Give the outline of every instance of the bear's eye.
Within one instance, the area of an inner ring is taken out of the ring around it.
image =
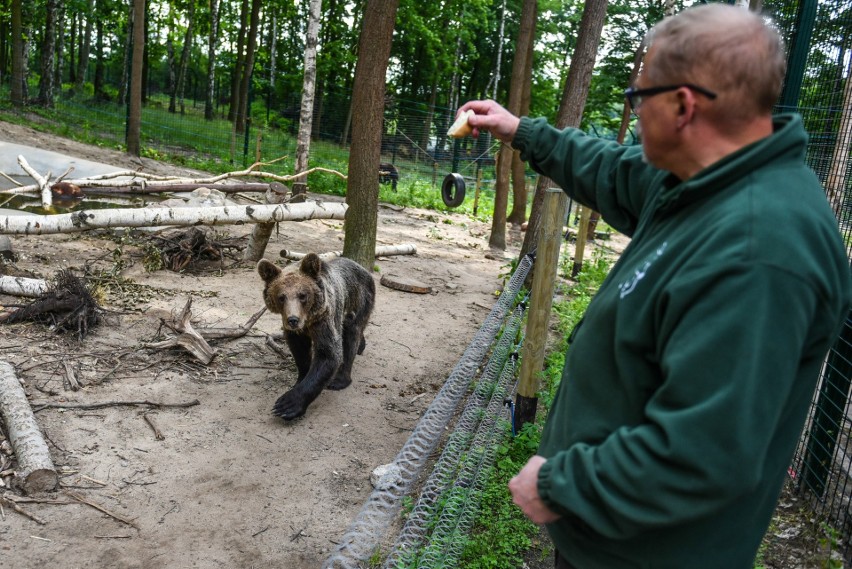
[[[279,304],[286,304],[287,300],[287,296],[285,294],[281,294],[278,298]]]
[[[299,293],[298,297],[300,302],[304,304],[307,300],[307,296],[308,297],[306,293]]]

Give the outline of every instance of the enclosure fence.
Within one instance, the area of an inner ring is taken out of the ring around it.
[[[850,165],[852,154],[852,4],[849,0],[801,0],[794,2],[767,2],[766,6],[777,22],[789,45],[788,72],[779,111],[796,110],[801,114],[810,138],[806,160],[819,177],[835,210],[850,259],[852,255],[852,176]],[[809,418],[790,469],[791,480],[813,509],[815,519],[833,528],[834,542],[830,546],[844,556],[848,565],[852,559],[852,519],[850,509],[850,495],[852,491],[852,439],[848,436],[852,422],[850,402],[850,382],[852,378],[852,319],[847,318],[840,337],[826,358],[814,397]]]
[[[431,530],[432,538],[422,555],[433,562],[414,565],[424,567],[453,567],[461,540],[452,538],[472,522],[478,494],[475,490],[486,482],[496,445],[507,436],[506,430],[500,428],[503,397],[511,391],[515,358],[508,357],[522,319],[524,307],[515,307],[518,294],[532,266],[532,257],[524,256],[491,311],[391,465],[389,471],[370,496],[323,567],[341,569],[357,569],[382,546],[388,529],[400,510],[403,497],[410,495],[421,476],[427,459],[443,437],[461,402],[468,393],[480,367],[490,350],[491,356],[461,417],[455,424],[447,445],[420,494],[420,499],[397,541],[385,567],[395,566],[396,562],[417,554],[427,531],[427,520],[438,520],[437,525]],[[447,499],[435,502],[440,495]]]

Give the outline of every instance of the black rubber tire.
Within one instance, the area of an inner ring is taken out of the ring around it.
[[[450,173],[444,178],[441,190],[442,200],[447,207],[457,207],[463,203],[465,196],[465,182],[462,176],[456,173]]]

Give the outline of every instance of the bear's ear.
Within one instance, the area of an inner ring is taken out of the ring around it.
[[[318,280],[322,269],[322,261],[318,255],[314,253],[308,253],[302,260],[300,266],[301,272],[315,280]]]
[[[271,262],[265,259],[261,259],[257,265],[257,271],[265,283],[269,283],[281,274],[281,269]]]

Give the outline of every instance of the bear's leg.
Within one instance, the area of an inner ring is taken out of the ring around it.
[[[336,375],[328,385],[327,388],[331,390],[340,390],[349,386],[352,382],[351,375],[354,360],[356,353],[360,354],[363,350],[365,345],[362,329],[355,321],[348,320],[344,325],[342,337],[343,351],[343,361]]]
[[[340,339],[333,329],[326,324],[320,324],[318,330],[314,330],[313,353],[307,373],[296,385],[276,400],[272,413],[287,420],[294,419],[304,414],[310,403],[316,399],[329,382],[335,375],[341,365],[342,357],[340,346]]]
[[[297,382],[302,381],[308,373],[311,363],[311,340],[309,336],[285,331],[285,339],[287,344],[294,359],[298,372],[298,377]]]

